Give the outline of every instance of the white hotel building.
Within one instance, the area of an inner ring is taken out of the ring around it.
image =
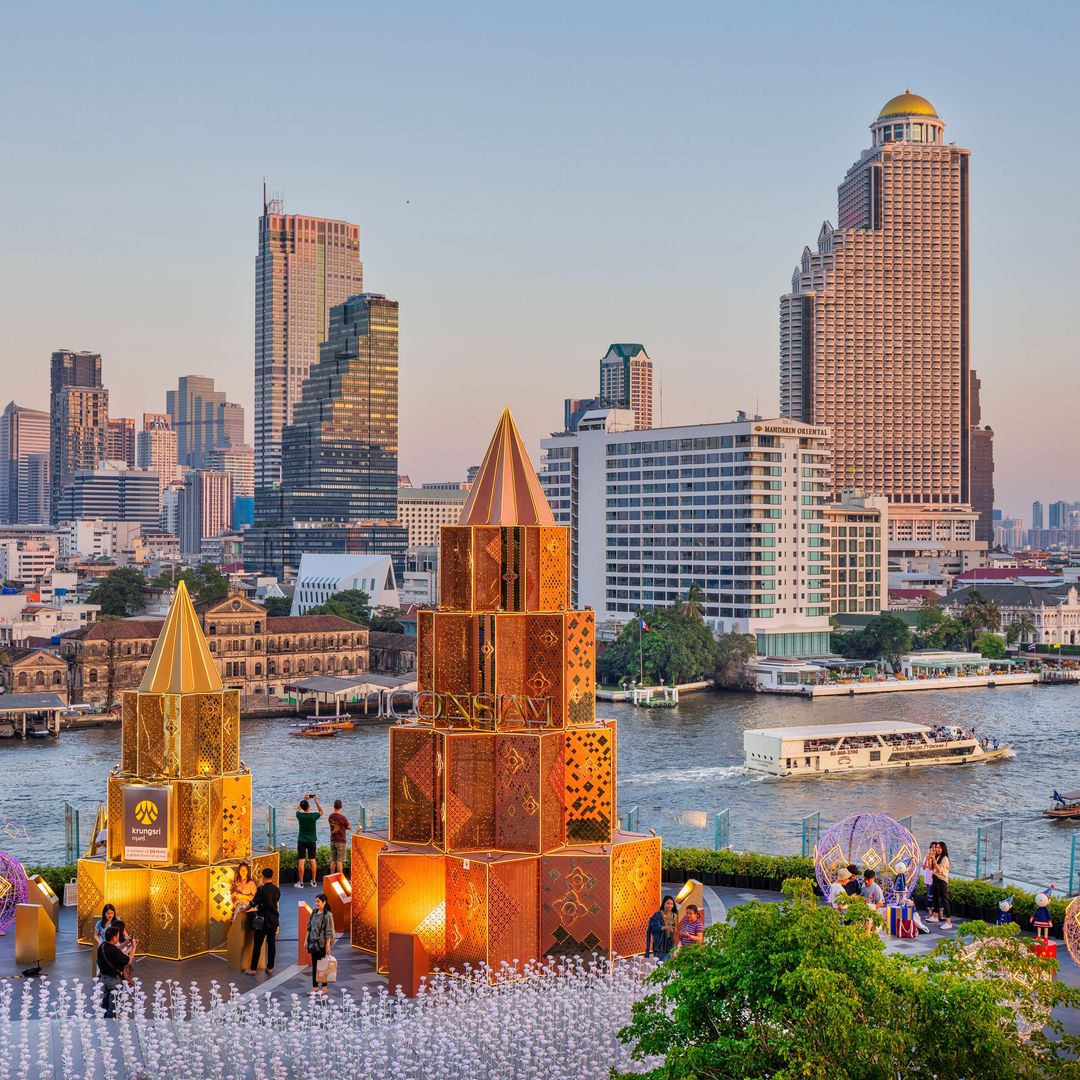
[[[544,439],[541,480],[557,523],[572,527],[573,602],[596,609],[598,620],[629,621],[637,611],[676,604],[695,583],[705,593],[705,618],[716,631],[755,634],[760,656],[826,655],[829,651],[830,580],[828,526],[825,513],[832,484],[829,428],[790,420],[741,419],[728,423],[631,431],[633,418],[622,410],[601,410],[585,416],[578,431]]]

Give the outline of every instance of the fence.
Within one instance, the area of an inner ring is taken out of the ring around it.
[[[999,820],[983,826],[979,826],[977,832],[976,862],[975,879],[1003,880],[1002,862],[1003,852],[1003,821]]]
[[[1074,835],[1071,841],[1070,864],[1068,894],[1071,896],[1080,893],[1080,836]]]
[[[803,857],[812,857],[816,846],[820,838],[821,828],[821,817],[819,811],[802,818],[802,841],[801,852]]]

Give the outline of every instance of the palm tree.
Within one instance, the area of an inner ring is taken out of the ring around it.
[[[968,632],[969,643],[982,631],[999,632],[1001,625],[1001,615],[997,604],[977,591],[971,593],[965,601],[959,614],[959,618]]]
[[[702,613],[705,597],[704,593],[700,585],[691,583],[686,598],[679,607],[680,613],[685,616],[691,616],[700,620],[703,618]]]
[[[1023,643],[1034,639],[1036,628],[1034,617],[1030,611],[1024,610],[1013,621],[1007,629],[1013,635],[1011,640]]]

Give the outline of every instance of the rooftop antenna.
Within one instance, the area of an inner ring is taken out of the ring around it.
[[[267,185],[265,176],[264,175],[262,184],[263,196],[263,217],[267,216],[268,210]]]

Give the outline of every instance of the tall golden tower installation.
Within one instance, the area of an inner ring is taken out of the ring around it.
[[[352,945],[376,954],[378,970],[386,972],[390,932],[416,933],[435,967],[461,970],[466,964],[515,967],[544,956],[628,955],[644,951],[647,922],[660,900],[660,840],[615,829],[616,734],[614,721],[596,720],[594,612],[570,610],[570,531],[555,522],[508,409],[502,416],[457,525],[442,528],[439,609],[418,613],[418,719],[390,730],[390,811],[388,835],[357,833],[352,840]]]
[[[239,861],[248,861],[256,879],[267,864],[278,870],[277,852],[252,853],[251,775],[239,758],[239,691],[224,689],[185,584],[181,579],[139,690],[124,692],[122,707],[122,760],[107,781],[108,837],[106,855],[79,859],[77,875],[79,942],[93,944],[93,925],[106,901],[115,905],[119,916],[140,940],[140,952],[177,960],[223,948],[233,913],[231,890]]]

